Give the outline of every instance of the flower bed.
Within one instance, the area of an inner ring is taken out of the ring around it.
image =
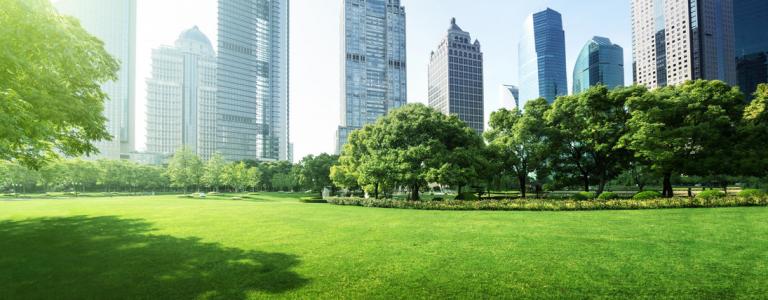
[[[331,204],[338,205],[383,208],[416,209],[425,210],[456,210],[461,211],[476,210],[499,211],[575,211],[598,210],[630,210],[653,209],[694,208],[737,207],[762,206],[768,206],[768,197],[725,197],[717,199],[685,198],[666,198],[642,200],[587,200],[583,201],[567,200],[524,199],[496,201],[492,200],[474,201],[416,201],[350,198],[333,198],[325,199]]]

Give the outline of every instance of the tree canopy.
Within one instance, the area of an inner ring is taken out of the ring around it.
[[[484,134],[490,144],[490,148],[495,152],[503,174],[510,174],[518,180],[521,196],[526,197],[528,183],[531,174],[537,174],[544,175],[547,171],[552,144],[546,121],[544,117],[550,106],[544,98],[526,102],[525,113],[518,109],[508,110],[502,109],[491,114],[490,130]]]
[[[650,163],[651,168],[663,175],[663,194],[668,197],[674,196],[670,179],[674,173],[705,176],[716,174],[730,174],[734,172],[735,162],[734,148],[738,124],[743,112],[743,96],[739,90],[720,81],[710,81],[698,80],[675,86],[664,87],[628,100],[627,105],[631,116],[627,123],[630,129],[623,139],[623,144],[634,152],[637,157]]]
[[[91,155],[98,151],[92,142],[112,139],[106,129],[106,118],[102,115],[107,95],[101,88],[101,84],[116,79],[119,63],[107,53],[102,42],[85,31],[76,19],[58,15],[48,0],[0,0],[0,39],[2,43],[0,50],[0,131],[0,159],[15,160],[28,167],[37,168],[62,154],[69,156]]]
[[[419,200],[419,190],[429,182],[454,185],[458,187],[476,179],[478,165],[477,160],[481,158],[478,152],[485,147],[482,138],[456,116],[446,116],[439,112],[422,104],[410,104],[394,110],[374,123],[352,133],[340,159],[341,166],[335,170],[354,177],[361,186],[374,186],[374,192],[378,197],[378,191],[382,184],[391,185],[400,184],[409,188],[411,200]],[[345,179],[346,175],[333,177]],[[339,184],[349,184],[346,179]]]

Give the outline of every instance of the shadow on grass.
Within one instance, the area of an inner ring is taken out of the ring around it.
[[[142,220],[113,217],[78,217],[36,219],[0,222],[0,299],[115,299],[124,298],[179,299],[203,298],[210,299],[245,299],[249,291],[277,294],[299,288],[309,281],[291,270],[301,262],[293,255],[225,248],[217,244],[201,242],[198,238],[181,238],[165,235],[152,235],[152,225]]]

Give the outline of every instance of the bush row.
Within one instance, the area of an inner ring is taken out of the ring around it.
[[[495,201],[491,200],[475,201],[417,201],[347,198],[333,198],[327,199],[328,203],[339,205],[384,208],[415,209],[426,210],[455,210],[459,211],[476,210],[499,211],[575,211],[598,210],[630,210],[653,209],[693,208],[737,207],[760,206],[768,206],[768,197],[763,196],[755,197],[740,197],[700,198],[659,198],[643,200],[585,200],[581,201],[569,200],[521,199]]]

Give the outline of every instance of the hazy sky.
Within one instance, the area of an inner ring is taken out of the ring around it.
[[[429,54],[445,34],[451,17],[456,17],[459,26],[481,42],[485,60],[485,109],[487,115],[500,107],[499,86],[503,84],[517,84],[517,46],[521,33],[522,24],[528,14],[550,7],[563,14],[566,39],[569,82],[576,57],[587,40],[595,35],[606,36],[625,48],[626,82],[631,82],[631,30],[629,0],[402,0],[407,15],[408,89],[409,102],[427,102],[427,70]],[[291,139],[294,144],[294,159],[299,161],[304,155],[335,151],[335,131],[339,123],[340,67],[340,16],[343,0],[291,0],[291,75]],[[172,44],[181,31],[196,25],[216,44],[217,0],[138,0],[137,91],[137,144],[142,148],[145,141],[145,128],[146,78],[150,75],[151,50],[159,46]]]

